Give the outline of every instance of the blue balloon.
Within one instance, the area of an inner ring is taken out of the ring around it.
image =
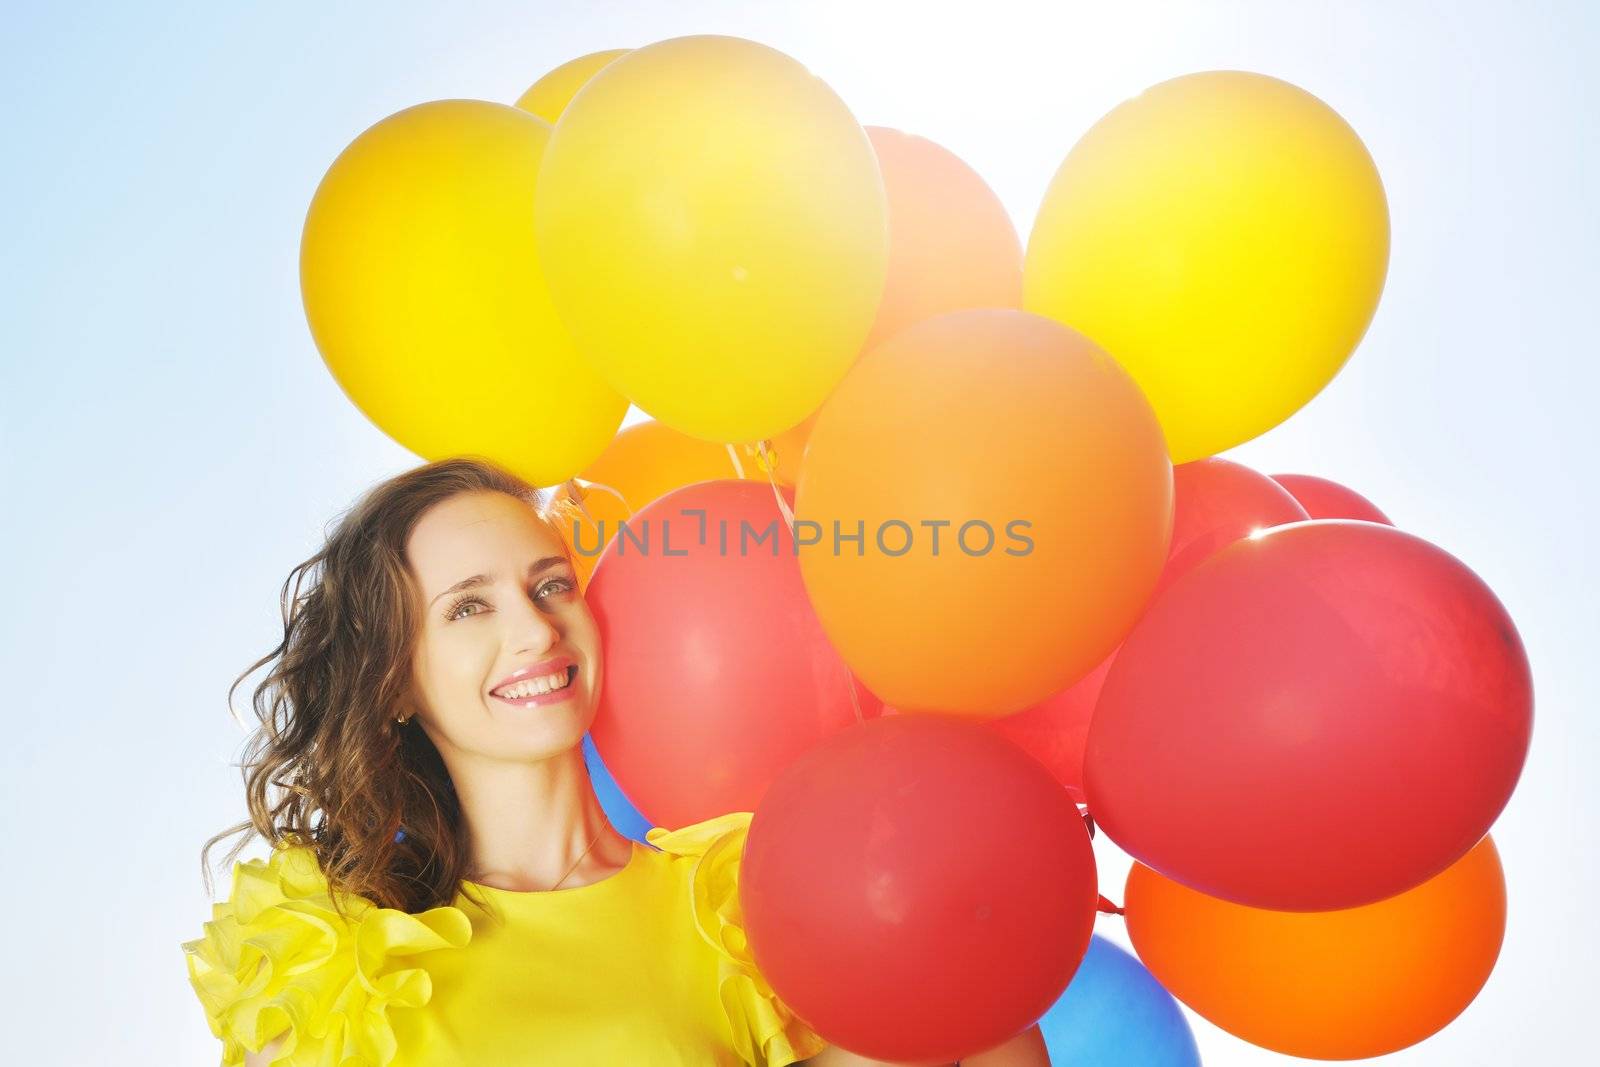
[[[582,745],[592,784],[603,809],[615,829],[626,837],[646,843],[646,832],[654,825],[640,813],[626,797],[604,763],[590,736],[586,733],[583,738]]]
[[[1080,967],[1066,990],[1038,1022],[1054,1067],[1198,1067],[1201,1063],[1196,1041],[1180,1006],[1132,954],[1096,934]]]

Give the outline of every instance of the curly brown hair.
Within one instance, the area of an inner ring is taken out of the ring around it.
[[[380,906],[415,912],[452,902],[466,875],[469,856],[458,798],[442,758],[424,731],[395,723],[411,693],[411,667],[420,621],[405,547],[416,523],[432,506],[463,492],[500,492],[525,502],[559,535],[571,560],[572,548],[555,515],[571,507],[486,460],[464,457],[428,463],[376,485],[340,517],[320,550],[291,570],[281,592],[282,642],[241,674],[228,691],[229,708],[239,685],[261,667],[271,665],[251,701],[258,721],[241,762],[250,817],[207,840],[200,857],[208,895],[213,891],[209,852],[229,835],[243,835],[227,856],[230,864],[256,834],[273,846],[296,845],[311,847],[339,905],[341,893],[356,894]]]

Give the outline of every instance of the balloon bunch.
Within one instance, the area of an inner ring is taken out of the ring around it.
[[[305,225],[301,280],[313,336],[339,385],[382,430],[425,458],[476,453],[559,490],[608,653],[601,706],[586,753],[612,816],[628,833],[753,810],[740,881],[751,950],[777,993],[832,1043],[890,1062],[947,1062],[995,1046],[1037,1021],[1057,1056],[1178,1067],[1199,1062],[1174,996],[1237,1036],[1296,1056],[1373,1056],[1421,1040],[1460,1013],[1488,977],[1504,931],[1504,884],[1488,831],[1520,776],[1533,718],[1529,664],[1508,614],[1476,574],[1342,486],[1306,475],[1265,476],[1215,454],[1277,426],[1317,394],[1347,361],[1373,317],[1388,265],[1388,207],[1376,167],[1354,130],[1314,95],[1266,75],[1212,71],[1163,82],[1106,114],[1068,153],[1049,186],[1025,250],[996,196],[969,166],[930,140],[859,123],[829,87],[784,53],[736,37],[694,36],[580,58],[542,77],[514,106],[464,99],[423,104],[382,120],[341,153],[317,191]],[[1090,837],[1095,824],[1137,860],[1120,910],[1099,895]],[[1138,962],[1091,935],[1099,911],[1124,914]],[[618,434],[629,402],[653,418]]]

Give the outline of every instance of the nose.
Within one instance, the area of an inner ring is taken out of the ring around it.
[[[542,653],[559,640],[560,630],[529,596],[518,596],[506,617],[512,628],[511,634],[519,654],[525,652]]]

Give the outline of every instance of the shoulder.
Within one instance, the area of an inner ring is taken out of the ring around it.
[[[696,929],[705,940],[720,952],[738,957],[747,956],[739,891],[742,857],[752,813],[735,812],[673,830],[652,827],[646,834],[648,843],[657,847],[681,870],[679,875],[686,883]]]
[[[718,958],[718,994],[729,1024],[735,1048],[746,1062],[766,1067],[783,1067],[819,1053],[829,1045],[780,1000],[758,969],[747,942],[739,890],[740,867],[752,813],[735,812],[673,830],[655,827],[646,833],[647,842],[682,862],[688,884],[692,920],[699,935]]]
[[[674,860],[679,861],[690,879],[701,882],[713,877],[736,880],[752,814],[747,812],[734,812],[672,830],[658,827],[647,830],[646,841]]]
[[[285,1037],[277,1062],[336,1062],[364,1067],[383,1067],[394,1059],[396,1043],[386,1015],[391,1008],[417,1008],[428,1002],[433,987],[426,969],[427,953],[464,946],[472,935],[466,913],[448,906],[417,914],[382,908],[358,896],[342,894],[337,902],[311,848],[290,844],[276,848],[270,857],[235,864],[229,898],[214,905],[200,937],[183,945],[190,980],[214,1035],[223,1041],[223,1065],[231,1067],[279,1036]]]

